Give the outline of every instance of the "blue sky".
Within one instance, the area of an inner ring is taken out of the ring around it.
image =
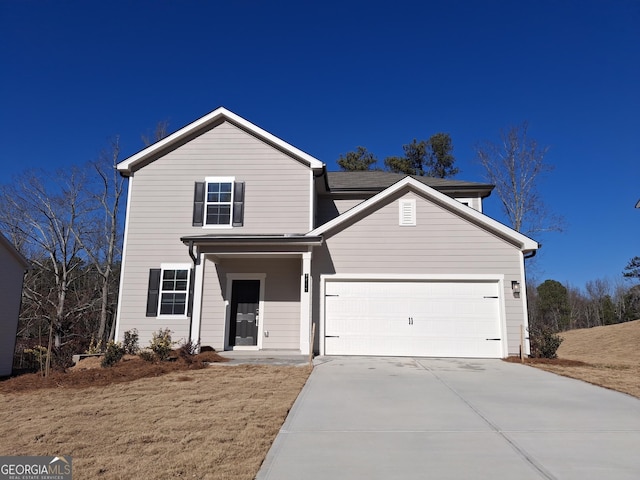
[[[640,1],[426,1],[422,2],[188,1],[119,2],[3,0],[0,4],[0,130],[2,137],[0,184],[28,168],[60,168],[94,159],[114,135],[120,136],[124,157],[142,148],[140,134],[150,133],[158,121],[167,120],[171,132],[222,105],[321,160],[332,170],[339,155],[363,144],[381,159],[402,153],[402,144],[440,132],[450,132],[462,180],[483,181],[482,169],[475,163],[473,145],[483,140],[497,141],[500,129],[528,120],[530,135],[551,148],[546,159],[556,167],[541,183],[541,193],[549,208],[566,219],[566,231],[535,237],[542,243],[536,275],[539,282],[549,277],[581,288],[587,280],[618,277],[629,258],[640,253],[640,209],[632,208],[640,195]],[[497,198],[489,197],[484,212],[502,221]]]

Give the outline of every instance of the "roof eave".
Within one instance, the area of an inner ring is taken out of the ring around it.
[[[288,245],[317,246],[321,245],[323,241],[323,237],[318,235],[246,235],[239,236],[220,235],[200,235],[196,236],[186,236],[179,238],[184,244],[228,246],[233,245],[254,245],[258,246],[275,245]]]

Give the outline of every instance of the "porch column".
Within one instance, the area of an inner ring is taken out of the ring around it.
[[[312,348],[310,334],[311,336],[311,322],[312,318],[311,311],[312,286],[311,269],[311,261],[312,255],[310,251],[302,253],[302,271],[301,280],[300,303],[300,350],[302,355],[308,355]]]
[[[203,287],[204,270],[205,260],[204,255],[201,255],[201,260],[198,265],[194,265],[194,275],[193,296],[194,294],[191,317],[190,339],[193,344],[197,344],[200,338],[201,318]]]

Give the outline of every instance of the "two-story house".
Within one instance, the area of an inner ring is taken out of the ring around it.
[[[327,172],[324,163],[222,107],[215,110],[118,164],[118,169],[129,181],[121,283],[117,317],[117,339],[130,329],[138,329],[143,346],[157,329],[170,328],[174,339],[191,340],[218,349],[277,349],[329,355],[358,355],[500,357],[520,353],[521,326],[527,327],[524,258],[535,254],[539,244],[483,214],[482,201],[493,189],[487,184],[400,175],[386,172]]]

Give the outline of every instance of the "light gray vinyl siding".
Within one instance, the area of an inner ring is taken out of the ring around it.
[[[145,346],[152,332],[160,328],[169,328],[174,331],[174,339],[187,338],[189,334],[189,320],[169,320],[145,317],[149,268],[160,268],[161,263],[192,263],[187,247],[179,240],[181,236],[213,234],[256,234],[305,233],[309,231],[311,177],[309,168],[226,121],[153,162],[134,172],[131,182],[130,204],[128,208],[128,230],[121,288],[122,292],[119,321],[119,338],[127,330],[135,327],[139,330],[141,346]],[[194,183],[215,176],[232,177],[245,183],[244,226],[231,228],[205,228],[192,226]]]
[[[523,300],[514,298],[511,289],[511,281],[515,280],[524,285],[520,270],[521,252],[515,246],[414,193],[406,193],[392,199],[375,211],[366,213],[345,228],[325,235],[326,250],[318,249],[314,259],[315,276],[324,273],[359,274],[504,274],[504,292],[509,353],[518,353],[520,329],[524,317]],[[399,198],[416,199],[416,226],[399,226]]]
[[[316,222],[315,226],[316,228],[344,213],[355,206],[363,202],[364,198],[335,199],[331,197],[321,196],[318,200],[316,215]]]
[[[264,297],[264,309],[260,313],[260,321],[268,335],[262,338],[262,349],[300,349],[300,288],[301,260],[297,258],[289,258],[267,259],[263,258],[241,259],[224,258],[217,264],[206,260],[205,267],[202,308],[202,319],[200,337],[202,345],[209,345],[218,350],[225,349],[225,337],[228,327],[227,310],[224,301],[231,301],[231,292],[227,292],[227,274],[265,274]]]
[[[6,247],[0,240],[0,304],[3,308],[0,308],[0,377],[10,375],[12,371],[12,367],[21,298],[22,289],[25,267]]]

